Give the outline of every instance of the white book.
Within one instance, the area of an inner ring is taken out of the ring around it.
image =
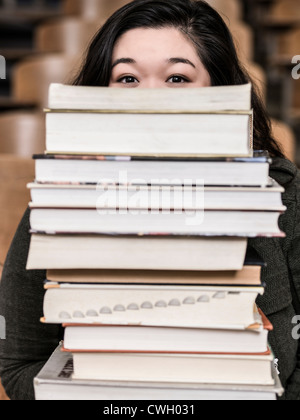
[[[137,160],[129,156],[91,156],[61,155],[35,155],[36,181],[40,183],[91,183],[95,184],[110,183],[130,185],[138,185],[142,183],[148,185],[195,185],[199,179],[207,186],[211,185],[224,186],[267,186],[269,182],[269,159],[264,153],[256,154],[255,158],[231,158],[214,160],[210,159],[206,160],[175,160],[143,159]]]
[[[266,353],[268,350],[268,331],[262,327],[254,330],[243,330],[192,328],[166,327],[120,326],[95,325],[95,326],[65,324],[64,337],[64,347],[71,350],[75,349],[79,351],[97,351],[108,352],[112,351],[127,352],[165,352],[169,353],[178,352],[227,353]]]
[[[275,211],[254,211],[206,210],[199,208],[171,210],[167,209],[163,210],[154,208],[135,209],[103,208],[91,209],[83,208],[79,209],[75,208],[36,208],[31,204],[30,221],[31,229],[38,232],[55,233],[111,234],[140,235],[151,235],[155,234],[172,235],[195,235],[220,236],[232,236],[255,237],[259,236],[272,237],[276,236],[281,237],[285,236],[278,226],[279,218],[286,208],[282,206]]]
[[[274,361],[273,355],[228,355],[206,354],[179,354],[137,353],[113,353],[79,352],[73,352],[74,370],[73,379],[107,380],[163,382],[170,383],[184,383],[188,382],[198,384],[216,383],[223,384],[239,384],[274,385],[275,381],[272,375],[272,365]]]
[[[61,84],[51,84],[49,90],[49,108],[61,110],[68,110],[72,109],[83,110],[111,110],[120,111],[133,110],[156,111],[159,105],[160,110],[168,111],[181,109],[183,111],[211,111],[226,110],[230,111],[249,110],[251,106],[251,84],[232,86],[213,87],[180,89],[180,91],[171,89],[130,89],[99,87],[74,86]]]
[[[58,208],[64,207],[95,208],[100,204],[112,208],[137,208],[186,209],[192,209],[196,208],[226,210],[271,210],[275,211],[282,208],[282,194],[285,190],[275,182],[264,188],[254,187],[212,187],[172,186],[160,186],[106,185],[94,185],[54,184],[42,184],[35,182],[27,185],[31,195],[31,199],[33,207]]]
[[[161,114],[155,113],[129,113],[81,112],[72,111],[68,112],[59,112],[51,111],[46,114],[46,149],[49,154],[62,153],[119,155],[169,157],[240,156],[252,156],[253,152],[252,125],[252,112],[235,114],[229,113],[214,114],[176,113]]]
[[[238,400],[242,401],[249,400],[276,400],[277,395],[282,396],[283,390],[276,372],[273,367],[273,375],[275,379],[275,386],[242,385],[206,384],[177,383],[177,384],[148,382],[110,381],[90,381],[76,380],[72,379],[73,371],[73,358],[71,353],[61,351],[61,344],[54,352],[39,374],[34,379],[34,388],[36,400],[86,400],[103,401],[106,407],[111,405],[107,402],[116,400],[131,401],[137,400],[141,402],[148,400],[190,401],[225,400]]]
[[[186,237],[144,236],[139,237],[91,235],[54,235],[32,234],[27,265],[27,269],[122,269],[145,270],[181,270],[192,271],[205,270],[209,271],[222,270],[240,270],[244,267],[247,245],[247,238]]]
[[[177,285],[115,285],[95,284],[91,285],[85,284],[56,284],[46,283],[46,291],[44,301],[44,322],[63,324],[67,323],[88,324],[154,326],[196,328],[234,329],[242,330],[259,328],[262,324],[262,319],[257,313],[255,302],[258,296],[264,293],[264,287],[207,286]]]

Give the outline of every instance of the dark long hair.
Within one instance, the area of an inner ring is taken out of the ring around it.
[[[252,106],[254,110],[254,149],[259,150],[268,150],[272,157],[284,157],[280,147],[272,135],[271,122],[254,82],[239,61],[233,39],[228,27],[220,15],[212,7],[202,0],[134,0],[115,12],[106,22],[92,40],[82,67],[73,84],[87,86],[108,86],[111,78],[113,49],[117,40],[127,31],[138,28],[151,28],[157,29],[167,27],[173,27],[183,32],[195,46],[202,62],[210,75],[213,86],[238,85],[252,82],[253,86],[252,97]]]

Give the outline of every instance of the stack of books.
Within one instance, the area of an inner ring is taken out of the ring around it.
[[[257,297],[265,292],[260,276],[264,263],[248,244],[248,237],[284,237],[278,226],[278,219],[285,210],[281,198],[283,190],[269,175],[270,160],[267,153],[252,150],[253,115],[251,108],[251,85],[178,90],[174,89],[118,89],[70,86],[54,84],[50,87],[49,104],[46,117],[47,150],[44,156],[35,156],[37,178],[29,187],[31,191],[31,240],[27,268],[47,270],[43,323],[62,324],[65,328],[64,341],[35,380],[36,399],[78,398],[95,399],[275,399],[282,391],[274,366],[274,359],[268,344],[268,333],[273,327],[255,304]]]

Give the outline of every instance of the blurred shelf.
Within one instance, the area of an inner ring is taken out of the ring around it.
[[[10,111],[19,110],[30,110],[37,109],[37,105],[33,103],[27,103],[20,101],[18,101],[8,96],[0,96],[0,112]]]
[[[295,123],[300,123],[300,108],[292,108],[290,112],[291,118]]]
[[[0,48],[0,55],[1,55],[8,61],[17,61],[25,58],[29,56],[37,55],[42,53],[38,51],[30,48]]]
[[[295,63],[292,63],[292,56],[287,54],[282,54],[275,56],[269,58],[268,65],[272,66],[276,66],[288,68],[288,69],[291,68],[295,67]]]
[[[262,28],[270,30],[279,31],[284,31],[292,29],[296,27],[300,27],[300,21],[299,17],[295,17],[294,19],[292,18],[287,19],[283,18],[268,18],[261,20],[260,24]]]
[[[9,9],[0,7],[0,23],[6,24],[10,23],[14,24],[19,23],[35,23],[39,22],[43,20],[50,19],[62,16],[62,11],[57,9],[53,10],[53,9],[48,10],[44,8],[15,8]]]
[[[275,3],[277,1],[275,0],[251,0],[252,5],[254,2],[254,5],[271,5]]]

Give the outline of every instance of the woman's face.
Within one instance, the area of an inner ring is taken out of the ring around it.
[[[148,88],[172,88],[207,87],[211,85],[211,80],[209,74],[202,63],[192,42],[185,37],[180,31],[174,28],[153,29],[137,28],[129,31],[122,35],[114,47],[112,65],[112,72],[109,86],[114,87],[137,88],[135,87]]]

